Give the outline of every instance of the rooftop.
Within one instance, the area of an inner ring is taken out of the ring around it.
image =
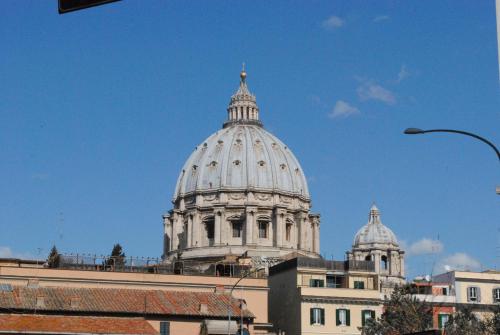
[[[158,334],[148,322],[142,318],[95,317],[83,316],[66,316],[14,314],[0,314],[0,332],[18,332],[24,334],[95,334],[93,333],[132,335],[139,334],[151,335]]]
[[[232,315],[240,315],[239,300],[230,298],[229,294],[206,292],[124,289],[112,288],[82,288],[60,287],[32,287],[5,285],[6,289],[0,290],[0,310],[17,311],[23,312],[35,310],[39,313],[68,312],[76,314],[89,313],[103,315],[123,314],[140,316],[149,315],[165,315],[187,317],[227,317],[229,304],[232,310]],[[255,316],[249,311],[243,308],[243,315],[249,319]]]

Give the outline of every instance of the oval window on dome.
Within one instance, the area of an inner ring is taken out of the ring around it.
[[[258,165],[262,167],[265,166],[265,162],[262,160],[261,159],[258,163]]]
[[[283,170],[287,169],[286,168],[286,164],[282,163],[281,165],[280,163],[280,168]]]
[[[209,166],[213,167],[217,166],[218,163],[215,161],[211,161],[213,162],[210,162]]]
[[[236,160],[232,163],[234,163],[234,165],[238,166],[242,163],[241,162],[240,160]]]

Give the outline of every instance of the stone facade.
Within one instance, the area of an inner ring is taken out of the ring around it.
[[[387,294],[391,293],[393,286],[405,283],[404,252],[400,247],[395,235],[389,228],[382,224],[380,217],[380,212],[374,204],[370,210],[368,223],[359,230],[355,237],[351,252],[347,252],[347,256],[349,260],[361,260],[374,261],[375,265],[375,272],[379,274],[380,280],[381,291]]]
[[[223,128],[212,135],[199,145],[187,160],[178,178],[173,201],[174,208],[163,216],[164,226],[164,259],[180,258],[185,259],[220,258],[230,254],[252,257],[281,257],[292,252],[313,257],[319,257],[319,236],[320,216],[310,212],[311,205],[306,178],[298,161],[289,148],[277,138],[265,130],[260,120],[255,97],[248,89],[246,82],[246,72],[242,71],[239,89],[231,98],[228,110],[228,120],[223,124]]]

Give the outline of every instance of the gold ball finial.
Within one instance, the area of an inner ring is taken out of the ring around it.
[[[245,70],[245,63],[243,63],[242,67],[242,71],[240,73],[240,77],[242,82],[244,82],[246,78],[247,74]]]

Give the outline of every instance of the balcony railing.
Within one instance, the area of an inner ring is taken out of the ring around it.
[[[309,258],[303,257],[298,257],[297,260],[297,266],[300,267],[315,268],[319,268],[334,271],[354,271],[375,272],[375,263],[372,261],[361,261],[353,260],[339,261],[320,259]]]

